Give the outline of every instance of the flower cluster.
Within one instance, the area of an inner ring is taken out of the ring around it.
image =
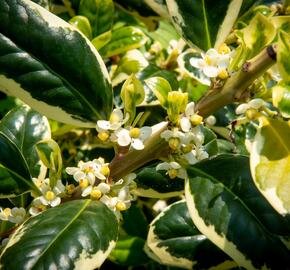
[[[179,125],[173,127],[161,133],[161,137],[167,141],[172,153],[170,162],[164,162],[160,164],[156,167],[156,170],[165,170],[171,179],[178,178],[186,179],[186,173],[185,169],[181,165],[181,163],[194,164],[200,160],[204,159],[208,157],[208,153],[204,149],[203,145],[204,141],[204,135],[201,126],[203,119],[202,117],[194,112],[194,103],[190,101],[187,105],[184,113],[179,116]]]
[[[198,58],[191,58],[190,60],[190,64],[194,67],[200,69],[206,77],[210,78],[214,78],[218,77],[218,78],[223,80],[228,78],[229,74],[228,69],[229,65],[235,51],[231,51],[229,47],[225,44],[222,44],[218,51],[212,48],[210,49],[205,53],[201,53],[202,59]]]
[[[114,109],[108,121],[102,120],[97,121],[97,126],[96,128],[98,132],[98,138],[103,141],[109,141],[116,143],[120,146],[125,147],[129,146],[137,150],[142,150],[144,147],[144,141],[149,138],[152,132],[151,127],[145,127],[139,128],[133,127],[121,128],[127,122],[129,118],[128,114],[124,117],[123,112],[119,109]]]
[[[119,218],[120,216],[120,211],[123,211],[129,208],[131,200],[134,199],[130,193],[130,187],[133,183],[134,177],[135,179],[135,174],[130,174],[122,179],[121,179],[115,183],[110,183],[108,178],[110,173],[109,164],[105,162],[103,158],[99,158],[92,161],[84,162],[80,161],[77,167],[67,167],[66,172],[70,175],[72,175],[74,179],[78,184],[81,189],[82,193],[81,192],[82,197],[90,196],[91,199],[98,200],[102,202],[108,206]]]

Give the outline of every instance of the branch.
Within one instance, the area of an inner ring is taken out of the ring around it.
[[[199,100],[196,106],[196,111],[204,117],[208,116],[224,106],[240,100],[247,93],[247,89],[253,82],[273,65],[275,64],[276,60],[276,46],[270,45],[255,57],[244,64],[240,70],[227,80],[224,86],[220,89],[215,89],[210,92]]]

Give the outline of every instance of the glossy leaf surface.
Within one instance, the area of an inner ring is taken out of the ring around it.
[[[276,213],[255,187],[252,181],[248,164],[248,158],[243,156],[235,155],[222,155],[200,163],[195,166],[188,169],[188,174],[189,178],[186,185],[186,198],[189,211],[194,223],[200,231],[232,258],[241,266],[247,269],[260,269],[264,266],[270,269],[283,269],[289,265],[289,252],[284,245],[275,234],[289,235],[289,221]]]
[[[289,196],[290,176],[290,128],[287,122],[261,117],[259,127],[251,148],[251,172],[257,186],[266,198],[279,213],[284,215],[290,212],[290,200]]]
[[[0,125],[0,131],[4,133],[17,147],[21,153],[27,164],[29,168],[30,173],[33,177],[37,177],[39,175],[40,167],[40,160],[36,151],[36,145],[40,140],[47,139],[51,137],[49,124],[47,118],[41,115],[24,104],[23,106],[17,107],[11,111],[1,120]]]
[[[290,81],[288,82],[281,82],[272,88],[272,91],[273,105],[277,107],[281,113],[283,117],[288,118],[290,118]]]
[[[112,101],[112,92],[109,77],[105,66],[98,53],[88,40],[82,34],[69,24],[36,4],[28,0],[5,0],[0,2],[0,88],[9,94],[17,96],[34,109],[49,117],[62,122],[78,126],[94,127],[96,120],[107,118],[111,111]]]
[[[99,267],[114,247],[118,233],[118,224],[115,215],[103,204],[99,202],[87,200],[76,200],[61,205],[55,208],[52,208],[37,216],[30,219],[18,228],[3,251],[0,259],[1,269],[17,270],[56,269],[68,270],[69,269],[85,269],[92,270]]]
[[[218,265],[227,261],[227,265],[233,267],[237,265],[234,262],[197,230],[190,217],[185,201],[179,201],[169,206],[156,217],[151,223],[147,240],[147,243],[152,252],[159,258],[161,262],[168,265],[180,267],[188,269],[208,269],[213,266],[218,267]]]
[[[188,42],[205,51],[209,49],[209,48],[218,47],[222,44],[231,30],[237,18],[243,1],[241,0],[220,0],[216,1],[212,0],[211,1],[199,0],[166,0],[169,13],[173,22],[177,29]]]

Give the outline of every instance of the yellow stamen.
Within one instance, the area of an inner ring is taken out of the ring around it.
[[[207,63],[205,64],[211,65],[211,60],[210,56],[206,55],[204,59],[204,61]]]
[[[79,182],[79,186],[82,188],[84,188],[88,187],[89,183],[90,182],[86,179],[81,179]]]
[[[177,150],[179,148],[180,144],[180,139],[178,138],[170,138],[168,142],[169,146],[172,150]]]
[[[110,170],[108,166],[105,166],[101,167],[101,171],[100,169],[101,174],[105,175],[103,176],[108,176],[110,174]]]
[[[224,42],[219,48],[218,53],[221,54],[227,54],[231,52],[231,50]]]
[[[223,69],[219,72],[218,77],[223,80],[224,80],[228,78],[229,76],[229,75],[226,69]]]
[[[45,199],[49,201],[52,201],[55,197],[55,196],[54,192],[50,191],[47,191],[45,195]]]
[[[193,126],[197,126],[198,125],[203,121],[203,117],[197,114],[195,114],[190,117],[190,121]]]
[[[170,179],[172,179],[176,178],[178,173],[176,169],[169,169],[168,171],[168,175]]]
[[[141,133],[139,128],[134,128],[130,130],[129,134],[131,138],[138,138],[140,136],[140,132]]]
[[[9,208],[5,208],[3,211],[6,217],[8,217],[11,213],[11,209]]]
[[[102,195],[102,193],[99,189],[98,190],[95,186],[92,190],[90,195],[92,199],[98,200]]]
[[[93,167],[90,166],[88,167],[83,170],[84,172],[84,173],[88,174],[89,173],[93,173],[94,171]]]
[[[261,114],[255,109],[248,109],[246,112],[246,117],[250,120],[254,120],[258,119]]]
[[[98,134],[98,138],[102,141],[106,141],[109,137],[109,133],[107,132],[99,132]]]
[[[185,154],[191,152],[193,148],[193,145],[186,145],[182,147],[182,152]]]
[[[75,189],[75,186],[72,184],[68,185],[66,187],[67,194],[71,195],[71,193],[72,195]]]
[[[124,202],[118,202],[116,205],[116,209],[119,211],[125,211],[127,208]]]

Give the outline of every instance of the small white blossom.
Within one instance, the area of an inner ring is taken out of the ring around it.
[[[109,185],[105,183],[100,183],[100,184],[95,187],[95,188],[101,192],[101,194],[105,194],[109,193],[110,189],[110,185]],[[89,186],[82,191],[82,197],[86,197],[86,196],[90,195],[93,190],[94,187],[91,185]]]
[[[159,213],[163,211],[167,206],[167,202],[164,200],[159,200],[153,205],[152,209],[156,212]]]
[[[6,209],[1,208],[0,211],[1,209],[0,215],[0,219],[4,221],[8,221],[8,219],[11,213],[11,209],[9,208],[4,208]]]
[[[152,128],[150,127],[143,127],[141,128],[134,128],[130,130],[126,129],[120,129],[115,132],[116,140],[118,144],[119,145],[124,147],[129,145],[135,149],[140,150],[144,149],[144,141],[151,136],[152,132]]]
[[[186,170],[183,168],[182,168],[180,164],[174,161],[170,162],[167,162],[159,163],[156,168],[157,171],[160,170],[168,171],[166,173],[171,179],[178,178],[185,179],[187,175]]]
[[[189,132],[193,126],[199,125],[202,121],[202,117],[195,113],[194,109],[195,105],[194,102],[189,102],[191,103],[188,103],[185,110],[185,114],[180,120],[180,124],[181,130],[185,132]]]
[[[201,69],[205,76],[209,78],[214,78],[219,76],[222,72],[226,71],[230,63],[230,61],[233,55],[233,52],[225,53],[220,53],[214,49],[210,49],[204,54],[202,54],[202,59],[198,58],[191,58],[190,60],[190,64],[194,67]]]
[[[126,114],[125,119],[122,110],[118,109],[114,109],[112,113],[111,114],[109,121],[103,120],[98,120],[97,123],[97,131],[107,131],[111,130],[114,131],[120,128],[123,124],[127,122],[129,118],[129,114]]]
[[[39,214],[45,210],[46,210],[47,207],[41,203],[40,197],[38,197],[33,200],[31,208],[29,210],[30,215],[35,216]]]
[[[185,136],[183,132],[179,131],[178,128],[174,128],[171,130],[166,130],[161,133],[160,137],[166,140],[167,141],[168,141],[172,138],[178,138],[182,143],[184,139],[184,135]]]

